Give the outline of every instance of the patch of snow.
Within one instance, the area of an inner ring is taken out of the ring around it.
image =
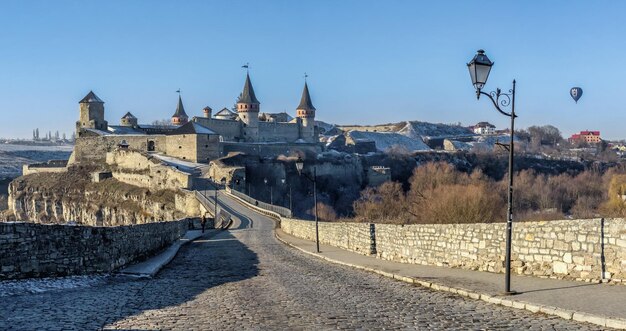
[[[182,160],[172,157],[166,156],[159,154],[150,154],[162,162],[169,166],[175,167],[179,170],[190,173],[192,173],[198,170],[208,167],[208,164],[196,163]]]
[[[455,136],[471,136],[476,135],[469,128],[461,126],[437,123],[431,123],[415,121],[406,121],[404,127],[397,132],[408,137],[424,139],[424,137],[433,138],[439,138]]]
[[[349,134],[352,139],[359,140],[367,140],[374,141],[377,149],[384,152],[394,146],[404,147],[409,151],[420,151],[431,150],[431,148],[426,145],[421,138],[413,138],[399,133],[387,132],[374,132],[354,131],[350,131]]]
[[[54,291],[71,289],[85,287],[90,287],[102,284],[106,281],[108,275],[104,275],[76,276],[32,279],[10,280],[0,281],[0,298],[17,295],[32,294]]]

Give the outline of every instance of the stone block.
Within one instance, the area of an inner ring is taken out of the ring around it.
[[[567,274],[568,272],[567,264],[563,262],[557,261],[556,260],[553,264],[553,272],[559,274]]]
[[[572,254],[570,253],[565,253],[563,256],[563,261],[568,264],[573,262],[572,258]]]

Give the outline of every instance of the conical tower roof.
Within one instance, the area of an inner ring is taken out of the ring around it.
[[[307,110],[316,110],[314,106],[312,104],[311,98],[309,92],[307,83],[305,82],[304,88],[302,94],[301,100],[299,105],[296,109]]]
[[[128,112],[121,118],[126,119],[136,119],[136,117],[129,112]]]
[[[93,91],[91,91],[78,103],[104,103],[104,101],[102,101],[98,96],[97,97]]]
[[[188,116],[185,111],[183,105],[181,96],[179,95],[178,105],[174,114],[172,117],[187,118],[188,118]]]
[[[243,91],[239,97],[237,101],[238,103],[259,104],[261,104],[260,103],[256,97],[250,80],[249,74],[246,75],[246,80],[245,82]]]

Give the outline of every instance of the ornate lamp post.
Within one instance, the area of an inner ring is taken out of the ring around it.
[[[286,182],[286,180],[284,177],[281,181],[283,185],[287,183],[289,190],[289,210],[292,210],[292,189],[290,184]]]
[[[270,204],[273,205],[273,188],[270,183],[269,187],[270,189]],[[266,178],[264,178],[264,182],[267,187],[268,184],[268,179]]]
[[[296,168],[299,174],[302,175],[313,183],[314,206],[315,220],[315,224],[316,246],[316,252],[320,253],[319,244],[319,238],[318,215],[317,203],[316,190],[316,179],[317,181],[316,172],[316,166],[313,167],[313,175],[312,177],[303,172],[304,161],[299,157],[295,164],[296,164]]]
[[[500,145],[507,149],[509,153],[508,182],[508,203],[506,225],[505,285],[505,289],[504,294],[510,295],[516,293],[510,289],[511,254],[512,220],[513,182],[514,150],[514,121],[517,116],[515,113],[515,93],[516,81],[513,79],[512,86],[508,93],[502,93],[500,88],[488,93],[483,92],[482,89],[486,83],[493,64],[485,54],[484,50],[481,49],[467,65],[474,86],[476,90],[477,100],[482,95],[486,96],[491,100],[497,111],[506,116],[510,117],[510,138],[509,145]],[[510,112],[506,112],[502,108],[510,107]]]

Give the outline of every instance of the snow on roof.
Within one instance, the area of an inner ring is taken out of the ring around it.
[[[109,125],[108,128],[111,133],[116,134],[137,134],[144,135],[146,134],[142,131],[131,127],[121,126]]]
[[[348,133],[353,140],[370,140],[374,142],[378,150],[384,151],[394,146],[400,146],[412,151],[420,151],[431,150],[431,148],[423,142],[421,138],[412,138],[398,133],[388,132],[373,132],[355,131],[353,130]]]
[[[216,135],[217,133],[204,126],[201,125],[195,122],[189,122],[179,127],[174,131],[167,133],[171,135],[188,134],[203,134]]]
[[[428,137],[432,138],[439,137],[462,136],[466,135],[471,136],[475,135],[469,128],[455,125],[436,123],[431,123],[415,121],[407,121],[404,127],[397,132],[411,138],[421,138]]]
[[[88,128],[84,128],[85,131],[88,131],[94,133],[98,135],[109,135],[110,133],[105,131],[96,129]]]
[[[223,108],[223,109],[216,113],[215,116],[232,116],[236,114],[227,108]]]
[[[214,131],[213,131],[210,129],[195,122],[191,122],[193,125],[196,132],[196,133],[201,134],[218,134]]]

